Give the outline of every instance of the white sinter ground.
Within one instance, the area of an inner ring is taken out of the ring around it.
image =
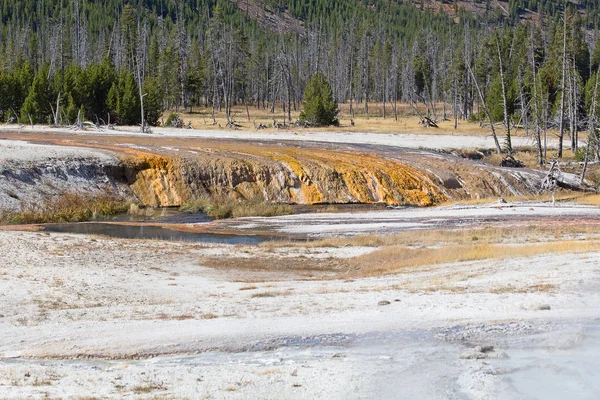
[[[548,218],[558,217],[563,218],[600,218],[600,208],[569,203],[560,203],[553,207],[550,203],[530,203],[469,205],[455,205],[446,207],[389,209],[381,211],[301,214],[265,218],[252,217],[220,221],[209,224],[228,229],[245,230],[254,230],[258,229],[287,234],[304,235],[315,237],[322,237],[346,235],[351,236],[362,234],[393,234],[412,230],[433,229],[447,229],[469,227],[486,227],[493,219],[497,224],[516,222],[523,219]],[[196,224],[200,226],[207,224]]]
[[[268,247],[190,244],[144,240],[132,241],[80,235],[0,231],[0,397],[9,399],[38,397],[159,398],[369,399],[374,398],[465,399],[594,399],[600,397],[600,253],[548,255],[498,261],[469,262],[410,269],[399,275],[350,279],[307,279],[294,274],[245,271],[203,267],[202,256],[280,257],[284,266],[288,257],[335,259],[369,253],[373,248],[302,248],[272,249]],[[483,352],[476,346],[495,346],[493,351]]]
[[[202,245],[148,240],[125,240],[57,233],[0,231],[0,399],[48,398],[331,399],[600,399],[600,253],[554,254],[504,260],[468,262],[408,269],[401,274],[380,277],[327,279],[327,275],[308,277],[292,272],[246,271],[204,266],[205,257],[278,258],[284,268],[291,258],[337,260],[371,252],[373,248],[305,248],[272,249],[267,246]],[[308,214],[285,217],[240,219],[223,223],[222,227],[242,230],[260,228],[281,233],[323,235],[390,233],[427,228],[476,225],[489,219],[515,223],[524,218],[598,218],[598,208],[569,205],[528,204],[393,210],[368,213]],[[313,140],[422,146],[418,135],[252,133],[185,131],[185,135],[239,138],[255,137],[276,140]],[[67,157],[70,150],[13,142],[0,145],[0,157],[16,163]],[[492,139],[435,136],[435,145],[450,147],[480,147],[476,142]],[[181,131],[157,130],[157,134],[182,135]],[[110,163],[95,151],[89,157]],[[431,136],[426,136],[425,147],[433,147]]]
[[[494,148],[494,142],[492,136],[452,135],[397,133],[384,133],[378,134],[363,132],[307,132],[300,129],[293,131],[267,132],[232,130],[210,130],[163,128],[153,128],[152,135],[170,137],[181,137],[215,139],[261,140],[272,141],[310,141],[330,143],[345,143],[379,145],[413,148],[441,149]],[[16,125],[5,125],[0,127],[0,132],[4,131],[41,132],[50,134],[57,133],[107,135],[126,135],[135,136],[139,135],[148,136],[139,132],[139,128],[131,127],[120,127],[116,130],[96,131],[79,131],[37,126],[33,130],[29,127],[20,128]],[[530,146],[534,144],[531,138],[515,136],[511,139],[513,146]],[[556,141],[551,140],[548,146],[554,146]]]
[[[117,170],[120,162],[116,156],[106,151],[85,148],[37,144],[23,141],[7,140],[0,140],[0,212],[19,210],[23,203],[40,204],[54,196],[64,193],[96,193],[108,190],[125,193],[127,189],[116,184],[114,179],[109,176],[111,170]]]

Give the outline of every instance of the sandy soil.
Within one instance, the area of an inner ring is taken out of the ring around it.
[[[350,280],[309,278],[290,272],[244,271],[202,266],[203,257],[239,255],[256,258],[279,255],[283,264],[290,256],[334,260],[371,252],[372,248],[295,248],[274,250],[267,247],[190,244],[144,240],[133,241],[64,234],[0,231],[0,398],[50,397],[81,398],[400,398],[566,398],[597,398],[600,394],[598,370],[600,311],[600,253],[537,256],[527,259],[474,262],[411,269],[400,275]],[[476,346],[494,346],[494,351]]]

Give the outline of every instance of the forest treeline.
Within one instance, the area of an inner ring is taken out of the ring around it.
[[[0,0],[0,120],[27,123],[71,124],[80,118],[96,123],[139,124],[142,118],[151,124],[158,123],[164,109],[177,110],[200,105],[224,111],[228,119],[232,118],[231,109],[237,104],[283,111],[291,121],[291,111],[300,110],[307,82],[319,71],[328,79],[336,102],[349,104],[352,113],[360,103],[361,111],[382,113],[384,118],[397,118],[398,102],[407,103],[425,122],[446,119],[480,121],[490,126],[499,151],[511,151],[511,134],[523,129],[536,138],[540,163],[546,157],[544,143],[548,129],[557,129],[574,150],[578,147],[576,132],[586,130],[591,138],[583,143],[598,156],[598,72],[600,65],[600,42],[597,38],[599,0],[587,0],[573,4],[549,0],[510,0],[508,12],[496,9],[476,16],[456,8],[456,19],[407,2],[392,0],[357,1],[353,0],[265,0],[260,6],[302,21],[300,31],[272,30],[261,23],[268,13],[250,14],[256,0],[110,0],[99,2],[88,0]],[[523,22],[519,17],[525,11],[535,14],[534,22]],[[373,102],[383,103],[383,108],[368,109]]]

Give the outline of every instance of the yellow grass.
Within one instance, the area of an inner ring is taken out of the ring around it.
[[[485,136],[490,134],[489,128],[481,127],[479,123],[474,123],[466,121],[458,121],[457,129],[454,129],[454,120],[441,121],[442,115],[440,104],[439,109],[439,128],[427,128],[420,124],[420,120],[406,104],[398,104],[398,120],[394,118],[393,109],[390,103],[386,104],[386,119],[383,118],[383,103],[369,103],[369,116],[364,113],[364,105],[354,105],[356,115],[352,118],[349,108],[349,103],[339,105],[340,111],[339,118],[341,127],[315,128],[288,128],[292,130],[309,131],[313,130],[324,131],[350,131],[379,133],[392,132],[400,132],[438,134],[453,134]],[[250,119],[249,121],[246,106],[235,106],[232,111],[233,119],[240,125],[242,130],[255,130],[255,125],[262,124],[269,126],[268,130],[275,130],[272,126],[275,119],[279,124],[284,122],[284,114],[280,107],[276,107],[275,112],[271,114],[270,109],[258,108],[254,106],[248,108]],[[213,124],[212,108],[195,107],[190,114],[189,109],[177,112],[186,126],[190,121],[195,129],[226,129],[227,122],[224,110],[215,112],[216,124]],[[300,114],[299,110],[291,113],[292,121],[297,121]],[[164,113],[162,121],[166,121],[173,110],[169,110]],[[356,125],[351,126],[351,118]],[[287,123],[287,113],[285,117]]]
[[[323,259],[307,258],[302,256],[281,258],[279,255],[257,256],[249,258],[247,257],[238,257],[234,251],[229,257],[225,256],[215,257],[200,257],[199,262],[200,266],[226,270],[257,271],[279,273],[293,273],[300,274],[304,276],[311,276],[318,274],[347,270],[348,266],[347,260],[334,258]],[[262,293],[258,292],[253,294],[253,297],[269,297],[270,292]],[[258,288],[250,286],[239,290],[253,290]],[[247,280],[249,283],[253,280]]]
[[[366,255],[354,258],[350,261],[358,267],[360,275],[376,275],[396,273],[401,272],[404,268],[459,262],[474,261],[490,259],[504,259],[535,256],[540,254],[557,253],[578,253],[596,251],[600,251],[600,241],[561,241],[535,244],[517,245],[507,245],[501,244],[495,245],[485,244],[469,246],[459,245],[446,246],[441,248],[430,248],[408,249],[404,247],[395,247],[385,248]]]
[[[351,245],[380,247],[373,252],[348,259],[308,259],[302,256],[282,258],[276,254],[253,257],[249,264],[249,259],[240,257],[220,257],[218,261],[205,258],[200,261],[201,265],[217,268],[263,271],[277,274],[283,272],[294,274],[310,279],[334,279],[344,277],[354,277],[375,276],[400,273],[409,268],[432,266],[449,263],[529,257],[552,253],[559,254],[593,252],[600,251],[600,233],[596,227],[549,227],[541,228],[533,227],[526,229],[487,229],[461,232],[447,231],[419,232],[419,235],[399,235],[387,237],[367,236],[350,239],[328,239],[313,243],[286,243],[290,246],[344,246]],[[254,292],[251,298],[282,296],[286,292]]]
[[[517,202],[552,202],[552,197],[551,193],[543,193],[541,194],[536,194],[516,196],[509,196],[503,197],[508,203]],[[584,193],[567,190],[562,190],[555,193],[555,201],[573,201],[582,204],[595,204],[593,203],[586,203],[584,199],[592,196]],[[466,205],[489,204],[498,202],[498,197],[493,197],[491,198],[470,199],[456,200],[452,200],[442,203],[443,206],[456,205]],[[504,205],[499,203],[498,206],[501,207]]]
[[[493,228],[463,231],[422,231],[417,234],[413,232],[390,236],[369,235],[352,238],[331,238],[318,241],[300,243],[296,242],[272,242],[262,246],[281,247],[303,247],[307,248],[356,246],[377,247],[373,252],[349,259],[311,259],[301,256],[283,258],[276,253],[254,257],[250,263],[248,258],[236,257],[221,257],[217,260],[206,258],[200,261],[202,265],[217,268],[260,271],[274,273],[284,272],[311,279],[332,279],[344,277],[372,276],[399,273],[408,268],[439,265],[449,263],[527,257],[551,253],[576,253],[600,251],[600,231],[597,226],[562,226],[540,226]],[[278,294],[268,292],[262,293],[258,292],[251,297],[271,297]]]
[[[336,248],[352,246],[363,247],[389,247],[393,246],[416,247],[424,247],[439,246],[448,244],[461,246],[475,243],[479,244],[520,243],[559,240],[568,240],[574,237],[583,235],[587,238],[600,238],[600,229],[595,226],[573,226],[565,225],[553,226],[533,226],[488,228],[456,231],[452,230],[427,230],[416,232],[409,232],[387,236],[375,235],[364,235],[347,238],[328,238],[320,240],[301,242],[276,241],[259,244],[264,247],[300,247],[313,248],[332,247]]]
[[[600,206],[600,194],[594,194],[592,195],[584,195],[577,198],[574,200],[578,203],[586,205],[596,205]]]
[[[515,159],[524,163],[525,167],[535,169],[548,169],[549,165],[540,167],[537,153],[534,147],[523,147],[513,148],[514,152],[513,155]],[[502,160],[507,154],[499,154],[493,153],[484,157],[483,161],[489,164],[499,166]],[[564,149],[561,161],[564,170],[565,167],[565,162],[570,162],[575,160],[575,153],[569,149]],[[557,151],[553,149],[547,152],[548,160],[552,160],[557,158]],[[562,172],[572,172],[577,173],[580,171],[565,171]],[[589,165],[590,170],[593,169],[593,165]]]
[[[386,119],[383,118],[383,103],[369,103],[369,115],[366,114],[364,104],[353,103],[354,111],[354,119],[351,115],[349,103],[339,104],[339,115],[340,127],[316,128],[288,128],[292,130],[313,131],[350,131],[380,133],[398,132],[436,134],[454,134],[480,136],[491,136],[490,128],[477,122],[462,121],[458,119],[456,130],[454,126],[454,122],[449,108],[447,108],[447,120],[443,121],[442,103],[436,106],[437,112],[438,128],[427,128],[422,125],[419,118],[408,104],[397,103],[398,116],[395,120],[392,104],[386,102]],[[272,126],[275,119],[278,123],[288,122],[287,115],[280,106],[276,106],[274,114],[270,112],[270,106],[265,109],[252,106],[247,108],[242,105],[232,107],[232,116],[236,123],[240,125],[242,130],[255,130],[255,125],[262,124],[267,125],[270,131],[276,130]],[[200,129],[220,130],[228,129],[224,110],[214,112],[216,124],[213,124],[212,107],[194,107],[191,113],[189,109],[176,111],[186,126],[190,121],[193,128]],[[292,123],[299,119],[300,110],[291,112]],[[525,136],[524,128],[512,132],[513,136]],[[164,123],[174,110],[166,110],[161,121]],[[500,138],[503,138],[504,130],[499,126],[496,130]],[[548,130],[548,137],[556,137],[556,132]],[[419,106],[419,111],[425,115],[425,107]],[[354,120],[355,125],[351,127],[351,119]],[[548,157],[552,158],[553,154],[548,153]]]
[[[251,295],[251,298],[262,298],[273,297],[284,296],[289,295],[289,293],[278,291],[269,291],[265,292],[255,293]]]

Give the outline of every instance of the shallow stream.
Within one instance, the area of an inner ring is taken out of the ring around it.
[[[259,244],[263,242],[278,239],[274,236],[243,234],[221,234],[190,232],[175,230],[157,226],[141,225],[127,225],[111,223],[93,222],[89,223],[70,223],[46,224],[43,231],[52,232],[101,235],[115,238],[136,239],[144,239],[208,243],[231,244]]]

